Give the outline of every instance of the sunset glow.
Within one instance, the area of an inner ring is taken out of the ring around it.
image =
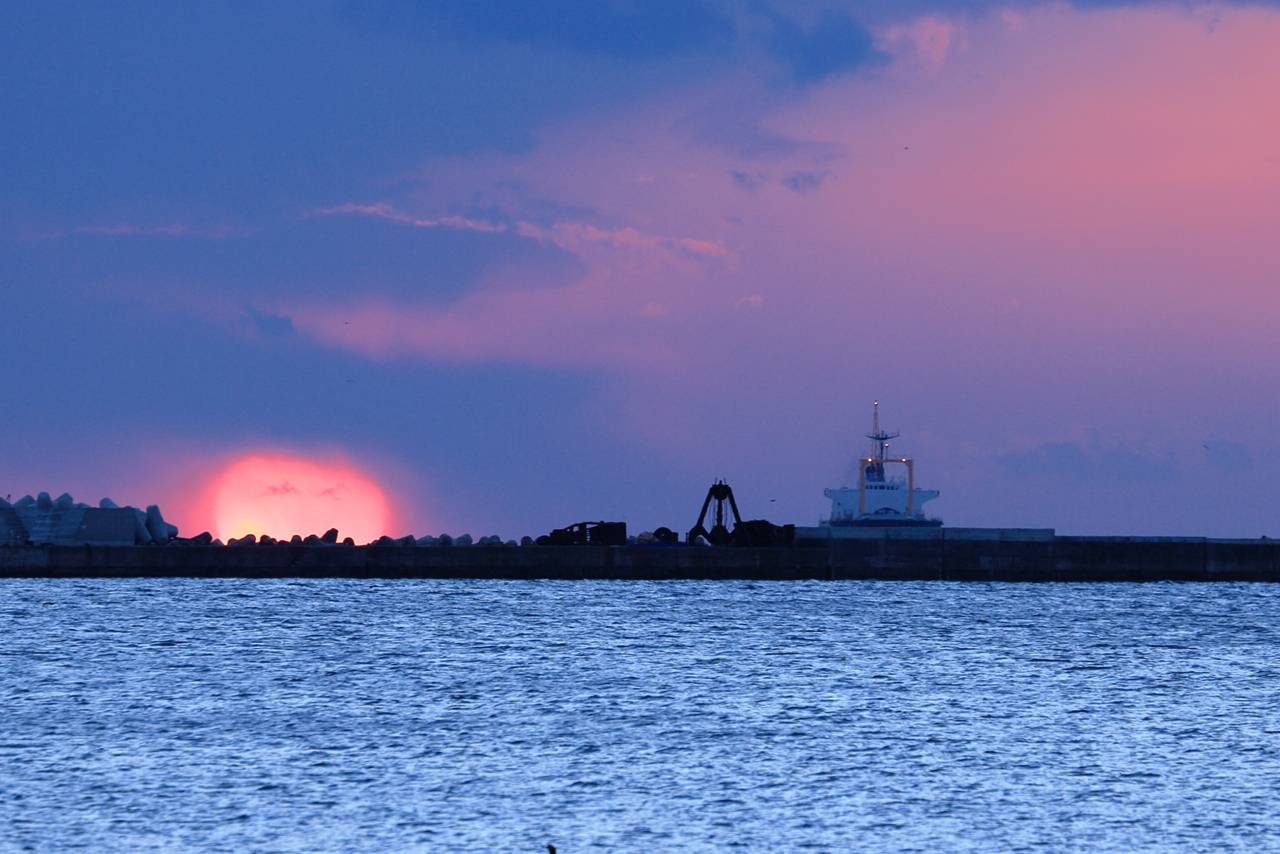
[[[7,303],[0,322],[13,352],[39,353],[6,376],[6,396],[32,415],[8,426],[1,495],[45,490],[160,504],[184,533],[390,533],[538,534],[586,516],[624,515],[637,531],[672,525],[714,476],[765,495],[771,517],[814,522],[859,453],[869,400],[885,400],[949,525],[1044,527],[1077,533],[1254,536],[1277,526],[1280,275],[1280,109],[1280,2],[1132,0],[882,0],[524,3],[513,17],[505,4],[439,0],[379,4],[363,23],[342,4],[300,17],[273,3],[254,26],[218,5],[197,16],[163,5],[166,53],[140,49],[132,23],[111,4],[81,4],[71,29],[43,10],[1,29],[17,44],[0,97],[25,133],[11,135],[0,235]],[[317,466],[350,488],[373,483],[394,494],[389,522],[373,501],[262,494],[279,476],[217,501],[226,467],[253,457]],[[66,63],[30,61],[25,47],[62,41]],[[298,85],[284,97],[268,82],[273,69]],[[159,390],[190,389],[190,402],[177,407]],[[698,7],[720,23],[688,28]],[[131,59],[110,65],[100,52],[119,49]]]
[[[295,534],[320,534],[330,528],[338,528],[341,537],[351,537],[358,543],[368,542],[387,532],[390,519],[390,505],[384,490],[367,474],[347,463],[338,461],[317,461],[284,454],[257,454],[238,458],[215,476],[210,494],[217,536],[225,540],[250,534],[287,538]]]

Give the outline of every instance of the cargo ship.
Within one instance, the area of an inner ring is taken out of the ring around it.
[[[897,432],[888,432],[881,427],[878,408],[879,402],[873,401],[872,431],[864,435],[871,440],[871,455],[859,459],[857,487],[845,486],[824,490],[824,494],[832,503],[829,517],[820,521],[820,526],[835,529],[865,527],[938,527],[942,525],[941,519],[925,517],[922,505],[940,496],[939,491],[916,488],[914,459],[907,457],[889,457],[888,450],[892,441],[901,435]],[[887,473],[887,466],[903,466],[904,475],[891,475]]]

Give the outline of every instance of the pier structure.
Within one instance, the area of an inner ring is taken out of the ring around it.
[[[382,544],[364,546],[275,544],[267,546],[161,545],[0,546],[0,579],[24,577],[59,578],[380,578],[670,580],[860,580],[1024,582],[1280,581],[1280,540],[1183,537],[1062,536],[1050,529],[888,528],[842,532],[840,537],[822,536],[823,528],[798,529],[795,546],[582,545],[426,547]]]

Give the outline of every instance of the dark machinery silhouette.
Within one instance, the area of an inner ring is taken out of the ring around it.
[[[653,533],[655,542],[665,545],[673,545],[677,544],[679,538],[677,533],[669,528],[664,526],[655,529]]]
[[[795,525],[777,526],[766,520],[743,521],[731,487],[722,480],[716,482],[709,488],[696,524],[688,533],[686,542],[691,546],[704,542],[714,546],[730,545],[753,546],[788,545],[794,542]],[[712,526],[708,531],[706,524],[708,512],[714,503]],[[728,515],[732,517],[733,527],[732,531],[726,526]]]
[[[704,540],[711,545],[726,545],[732,542],[732,534],[726,526],[726,503],[731,511],[735,527],[742,522],[732,489],[725,481],[718,480],[708,490],[695,526],[688,533],[686,542],[692,545]],[[706,517],[713,501],[715,503],[713,527],[709,530],[705,527]]]
[[[625,522],[601,522],[582,522],[553,530],[550,534],[538,537],[535,542],[539,545],[627,545],[627,527]]]

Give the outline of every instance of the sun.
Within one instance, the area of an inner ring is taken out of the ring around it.
[[[391,518],[390,504],[384,490],[368,475],[349,463],[340,461],[319,461],[288,454],[275,453],[247,455],[237,458],[214,476],[212,483],[212,512],[218,537],[225,540],[250,534],[287,538],[293,535],[321,534],[330,528],[337,528],[341,537],[352,537],[357,543],[368,542],[387,532]]]

